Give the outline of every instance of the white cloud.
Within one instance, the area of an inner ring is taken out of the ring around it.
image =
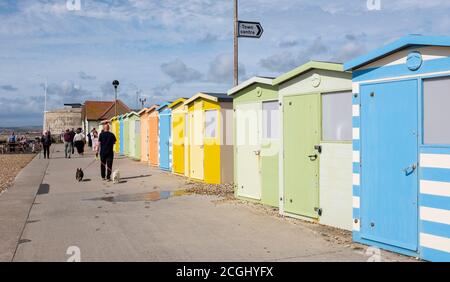
[[[161,66],[161,70],[167,75],[174,81],[178,83],[182,83],[196,81],[200,80],[202,78],[202,74],[198,71],[194,69],[187,66],[182,60],[178,59],[175,60],[170,62],[164,63]]]
[[[233,55],[228,53],[224,53],[219,55],[212,60],[209,65],[208,80],[215,83],[231,85],[233,81],[234,71],[234,62]],[[239,64],[239,78],[245,77],[246,73],[246,69],[243,64]]]

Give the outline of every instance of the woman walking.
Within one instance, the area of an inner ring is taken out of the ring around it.
[[[96,159],[98,159],[99,142],[99,137],[97,131],[94,131],[90,134],[92,134],[92,140],[93,150],[96,154]]]
[[[74,145],[77,150],[78,154],[81,156],[85,155],[84,154],[85,141],[85,137],[80,128],[79,129],[78,128],[74,137]]]
[[[41,142],[43,147],[44,155],[44,159],[50,159],[50,149],[52,142],[52,140],[51,135],[49,131],[45,131],[43,136],[41,138]]]

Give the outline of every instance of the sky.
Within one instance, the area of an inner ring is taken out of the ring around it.
[[[132,108],[137,108],[137,92],[147,100],[146,106],[183,97],[190,97],[199,92],[225,92],[232,87],[233,75],[233,0],[68,0],[82,3],[80,9],[65,0],[0,0],[0,127],[41,125],[44,111],[44,81],[48,80],[48,110],[61,108],[64,103],[81,103],[87,100],[114,100],[112,81],[116,79],[120,81],[119,97]],[[240,20],[260,21],[265,29],[261,39],[240,39],[240,81],[255,76],[277,76],[310,60],[345,62],[407,34],[450,35],[450,0],[369,0],[381,5],[368,4],[367,0],[239,0]]]

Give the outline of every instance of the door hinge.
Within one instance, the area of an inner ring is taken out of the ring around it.
[[[323,212],[322,208],[315,207],[314,210],[319,216],[322,216],[322,212]]]

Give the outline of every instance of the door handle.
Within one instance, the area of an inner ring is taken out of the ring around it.
[[[311,161],[316,161],[318,159],[318,155],[316,154],[315,155],[311,155],[307,156],[309,157]]]
[[[417,164],[412,164],[412,165],[404,169],[403,168],[403,172],[407,175],[411,175],[417,168]]]
[[[256,156],[260,156],[261,155],[261,151],[259,150],[258,150],[254,151],[254,152]]]

